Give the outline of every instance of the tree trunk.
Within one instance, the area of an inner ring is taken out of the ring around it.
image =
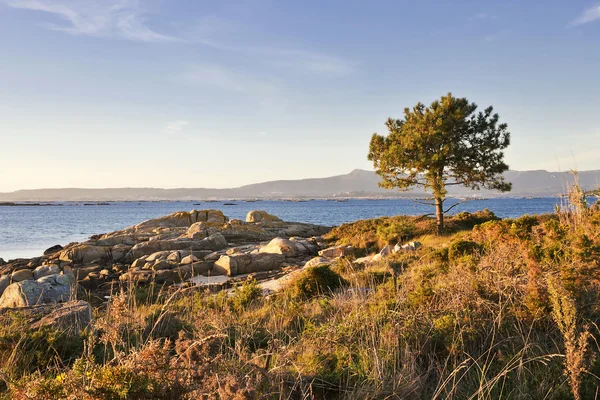
[[[443,203],[443,199],[440,197],[436,197],[435,200],[436,213],[437,225],[437,235],[441,237],[444,233],[444,222]]]

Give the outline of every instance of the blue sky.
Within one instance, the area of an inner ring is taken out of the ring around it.
[[[365,157],[372,132],[383,133],[386,117],[400,117],[404,108],[420,101],[428,103],[448,92],[466,97],[484,107],[492,104],[512,133],[512,143],[505,155],[511,169],[600,169],[600,1],[532,1],[330,1],[72,0],[0,0],[0,192],[43,187],[231,187],[260,181],[325,176],[347,173],[356,168],[373,169]]]

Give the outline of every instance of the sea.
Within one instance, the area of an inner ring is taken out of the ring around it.
[[[246,214],[252,210],[264,210],[279,217],[284,220],[334,226],[358,220],[383,216],[406,215],[420,215],[433,212],[433,208],[408,199],[350,199],[346,200],[270,201],[219,201],[141,202],[111,202],[105,203],[59,202],[45,203],[41,206],[0,206],[0,257],[7,261],[16,258],[28,258],[41,255],[45,249],[57,244],[64,245],[71,242],[86,240],[89,236],[118,230],[141,222],[177,211],[189,211],[195,209],[218,209],[231,219],[245,219]],[[487,208],[501,218],[514,218],[527,214],[553,213],[562,200],[557,196],[546,198],[500,198],[482,199],[464,202],[453,208],[449,214],[453,214],[463,211],[471,212]],[[454,199],[447,199],[447,207],[460,200]]]

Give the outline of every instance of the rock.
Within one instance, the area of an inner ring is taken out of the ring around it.
[[[267,213],[266,211],[260,210],[253,210],[248,213],[246,217],[246,222],[253,223],[265,223],[282,222],[282,220],[275,216]]]
[[[76,334],[90,326],[92,319],[92,310],[90,304],[84,301],[72,301],[62,304],[52,306],[52,311],[30,326],[34,329],[36,329],[48,326],[54,329],[59,330],[67,334]]]
[[[228,220],[228,218],[224,216],[224,214],[219,210],[207,210],[206,213],[206,222],[208,223],[224,225]]]
[[[168,251],[160,251],[152,254],[145,258],[145,261],[148,262],[153,262],[160,259],[165,259],[173,252],[166,250]]]
[[[185,236],[186,236],[195,240],[200,240],[208,236],[208,227],[206,223],[207,222],[197,222],[193,224],[187,229]]]
[[[174,251],[167,256],[167,260],[175,263],[180,262],[181,257],[179,251]]]
[[[0,308],[6,307],[10,308],[31,306],[41,304],[60,302],[68,301],[71,294],[72,282],[67,275],[58,274],[46,276],[37,280],[27,280],[11,284],[5,290],[0,299]]]
[[[0,266],[3,266],[7,264],[7,262],[2,258],[0,258]]]
[[[332,247],[319,251],[318,253],[321,257],[334,258],[355,255],[355,249],[351,246],[347,246],[340,245]]]
[[[184,227],[188,227],[192,224],[196,222],[195,216],[197,212],[195,210],[189,213],[187,212],[176,212],[163,217],[149,220],[143,222],[132,228],[136,232],[150,231],[157,228],[161,228]]]
[[[40,257],[36,257],[31,259],[30,260],[28,264],[27,262],[27,267],[31,269],[34,269],[41,265],[42,265],[42,260]]]
[[[50,304],[18,308],[19,312],[25,315],[30,324],[31,328],[36,329],[47,327],[60,331],[64,334],[69,335],[75,335],[89,326],[92,320],[92,310],[89,304],[84,301],[72,301],[60,304]],[[0,324],[4,316],[11,309],[0,309]]]
[[[43,255],[50,255],[62,250],[63,250],[63,247],[60,245],[55,245],[47,249],[43,252]]]
[[[198,258],[193,255],[189,255],[180,260],[182,265],[187,265],[199,261]]]
[[[142,268],[146,263],[146,257],[142,257],[137,259],[131,264],[131,267],[136,268]]]
[[[34,279],[38,279],[45,276],[52,275],[60,273],[60,268],[56,265],[43,265],[38,267],[33,271],[33,275]]]
[[[34,278],[34,274],[31,270],[25,269],[20,269],[22,270],[15,271],[12,273],[11,278],[12,282],[19,282],[27,280],[30,280]]]
[[[421,243],[416,241],[415,241],[402,245],[397,244],[394,249],[397,251],[395,252],[402,251],[415,251],[419,248],[421,247]]]
[[[0,296],[1,296],[10,283],[10,275],[4,275],[0,276]]]
[[[189,212],[176,212],[163,217],[146,221],[143,222],[130,229],[136,232],[151,232],[157,229],[166,228],[187,228],[197,222],[206,222],[210,224],[223,225],[229,220],[220,210],[193,210]]]
[[[129,246],[135,245],[137,241],[135,236],[129,235],[118,235],[110,236],[113,234],[108,234],[102,236],[98,241],[97,239],[96,245],[101,246],[113,246],[117,245],[122,244]]]
[[[110,247],[110,248],[109,252],[112,257],[112,261],[117,262],[123,260],[126,256],[129,251],[132,247],[125,244],[120,244]]]
[[[195,275],[199,275],[200,274],[205,275],[209,273],[213,268],[214,264],[214,262],[208,261],[199,261],[201,262],[196,262],[192,264],[193,271]]]
[[[89,275],[92,273],[96,273],[100,272],[103,268],[102,266],[98,265],[92,265],[87,267],[77,268],[73,269],[73,274],[76,280],[79,281],[85,279]]]
[[[165,270],[169,270],[173,268],[175,266],[169,262],[165,260],[156,260],[153,265],[152,263],[151,269],[155,271]]]
[[[319,256],[312,259],[305,263],[304,267],[307,268],[307,267],[311,267],[331,264],[331,260],[327,258]]]
[[[211,250],[213,251],[222,249],[228,246],[227,240],[225,238],[221,233],[216,233],[204,239],[197,241],[191,240],[186,238],[182,239],[177,239],[162,241],[151,241],[140,243],[133,247],[129,252],[126,258],[132,260],[158,252],[164,252],[166,258],[172,251],[179,250],[194,251]]]
[[[153,279],[156,283],[161,284],[172,284],[181,281],[181,279],[178,274],[178,273],[173,270],[159,270],[154,274]]]
[[[235,276],[235,275],[279,269],[285,260],[284,256],[280,254],[264,253],[254,254],[256,255],[247,254],[243,254],[227,255],[221,256],[215,263],[212,270],[213,274],[220,274],[230,276]]]
[[[212,252],[204,257],[205,260],[210,261],[215,261],[219,259],[221,255],[219,252]]]
[[[133,269],[122,275],[119,278],[120,281],[143,282],[146,282],[150,280],[154,272],[150,270],[139,270]]]
[[[379,253],[380,254],[382,258],[384,258],[394,253],[394,246],[390,245],[386,245]]]
[[[220,250],[226,248],[228,245],[228,243],[224,236],[220,233],[216,233],[211,235],[205,239],[201,240],[208,242],[210,251],[211,250]]]
[[[109,260],[113,260],[113,258],[110,247],[97,246],[86,244],[81,244],[64,250],[60,254],[59,259],[62,261],[72,262],[74,264],[89,264],[93,262],[105,262]]]
[[[298,249],[294,243],[287,239],[278,238],[274,238],[265,246],[260,249],[260,253],[281,254],[288,257],[295,257],[298,253]]]
[[[354,264],[363,265],[367,265],[375,263],[381,260],[382,258],[380,254],[379,253],[377,254],[368,256],[360,258],[354,260]]]

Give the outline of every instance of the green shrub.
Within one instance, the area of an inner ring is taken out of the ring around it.
[[[241,286],[235,286],[233,296],[229,298],[229,305],[232,311],[237,312],[241,312],[245,310],[248,306],[256,300],[262,296],[262,290],[255,279],[249,279]]]
[[[0,368],[17,378],[25,374],[40,370],[45,370],[58,364],[70,365],[76,358],[80,356],[83,350],[84,335],[68,335],[60,331],[47,327],[36,329],[30,329],[28,320],[17,312],[11,312],[0,319]]]
[[[323,265],[319,266],[311,267],[301,273],[301,275],[292,282],[290,289],[292,296],[296,298],[304,298],[304,299],[326,294],[335,290],[345,283],[342,277],[331,269],[328,265]]]
[[[465,256],[471,256],[475,254],[481,250],[481,246],[477,243],[472,241],[466,240],[459,240],[454,242],[449,246],[448,251],[448,260],[454,262],[461,258]]]

